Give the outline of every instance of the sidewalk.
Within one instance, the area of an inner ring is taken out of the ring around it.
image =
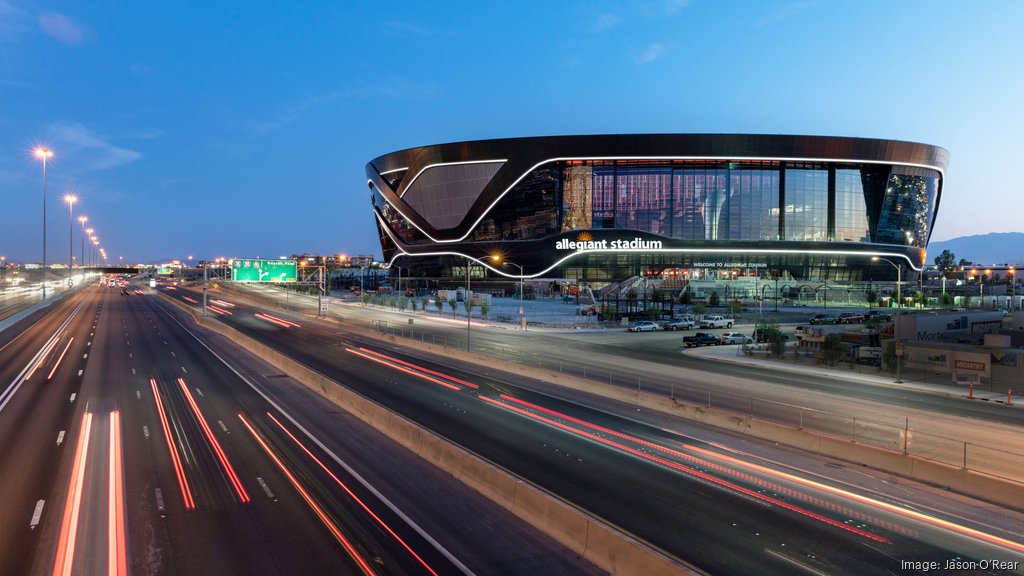
[[[928,383],[906,379],[899,383],[895,382],[895,378],[887,374],[873,374],[828,367],[823,364],[796,364],[791,361],[766,358],[764,354],[744,355],[738,346],[712,346],[688,349],[684,353],[719,362],[741,364],[783,372],[798,373],[806,375],[817,375],[853,381],[863,384],[919,391],[967,399],[970,391],[951,383],[947,385]],[[1007,395],[1003,393],[975,390],[973,396],[975,400],[1006,404]],[[1013,407],[1018,408],[1024,405],[1024,400],[1018,396],[1013,397]]]

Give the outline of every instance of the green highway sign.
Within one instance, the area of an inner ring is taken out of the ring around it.
[[[169,275],[174,273],[174,269],[169,267],[158,267],[156,273],[159,275]]]
[[[284,283],[291,282],[297,282],[297,264],[295,260],[270,260],[248,259],[234,259],[232,263],[232,281],[243,282]]]

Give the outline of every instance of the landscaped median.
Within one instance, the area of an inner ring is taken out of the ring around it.
[[[322,374],[212,318],[203,318],[197,310],[160,292],[165,299],[189,313],[197,323],[217,333],[262,359],[387,436],[530,524],[603,570],[616,575],[654,576],[703,573],[681,561],[659,551],[548,492],[347,388]],[[376,337],[380,335],[368,331],[355,330]]]

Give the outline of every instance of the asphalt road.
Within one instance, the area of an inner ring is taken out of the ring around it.
[[[68,299],[0,349],[0,510],[0,557],[4,574],[102,573],[112,566],[138,574],[323,574],[595,573],[594,569],[478,496],[464,494],[465,489],[259,361],[219,343],[219,354],[239,366],[230,368],[187,331],[172,308],[140,293],[122,296],[118,288],[94,287]],[[423,503],[457,499],[458,505],[438,510]]]
[[[532,392],[508,378],[496,380],[453,368],[447,362],[418,360],[307,317],[251,306],[238,301],[219,319],[378,402],[597,515],[669,553],[717,574],[882,573],[901,569],[898,561],[994,554],[1017,558],[1024,549],[1018,542],[998,542],[993,549],[986,538],[940,527],[942,522],[863,501],[865,496],[838,493],[828,487],[812,486],[800,478],[723,453],[695,438],[681,444],[677,437],[661,429]],[[194,305],[201,296],[183,289],[166,293]]]

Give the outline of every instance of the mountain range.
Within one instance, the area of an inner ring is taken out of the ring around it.
[[[944,250],[948,250],[954,254],[957,262],[963,259],[979,264],[986,265],[1010,264],[1017,265],[1024,264],[1024,232],[1001,232],[958,237],[943,241],[930,242],[928,246],[928,259],[930,264],[934,261],[934,257],[940,254]]]

